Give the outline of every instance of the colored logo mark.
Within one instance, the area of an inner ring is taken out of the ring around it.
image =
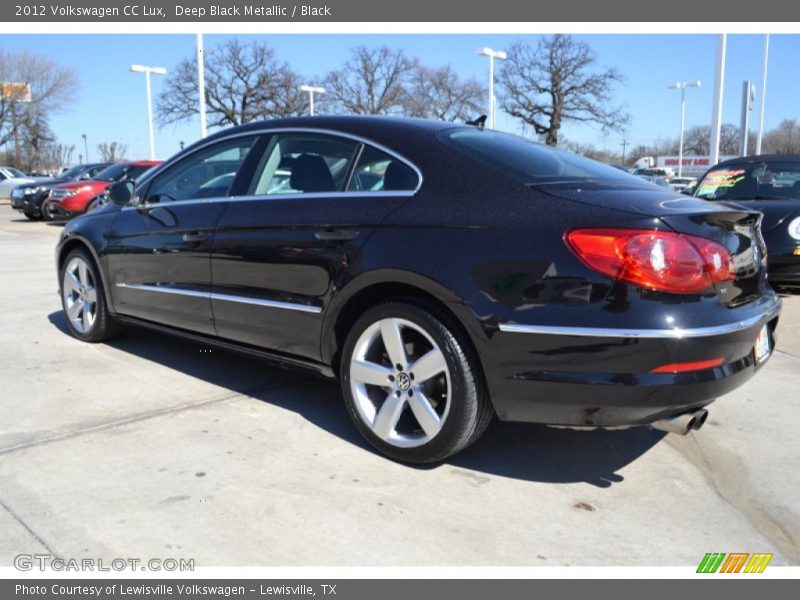
[[[699,573],[763,573],[773,557],[773,553],[706,553],[695,572]]]

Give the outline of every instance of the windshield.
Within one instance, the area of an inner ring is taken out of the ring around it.
[[[91,179],[101,181],[116,181],[125,176],[129,168],[129,163],[118,163],[112,165],[101,171]]]
[[[600,181],[632,185],[642,185],[640,180],[616,168],[560,150],[527,140],[515,135],[490,130],[458,128],[443,132],[440,136],[444,142],[484,164],[488,165],[525,184],[537,185],[550,183]]]
[[[87,167],[83,165],[79,165],[71,168],[66,171],[59,176],[67,179],[71,179],[76,177],[83,173],[87,168]]]
[[[710,171],[697,186],[694,195],[707,200],[735,200],[800,198],[800,163],[765,161],[756,163],[747,163],[739,165],[731,165]]]

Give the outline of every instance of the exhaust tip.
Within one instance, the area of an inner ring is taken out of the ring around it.
[[[652,428],[670,433],[674,433],[682,435],[686,435],[693,430],[699,430],[706,422],[708,415],[708,411],[704,409],[687,412],[667,418],[660,419],[650,424]]]
[[[699,409],[694,415],[694,421],[692,427],[693,430],[699,430],[704,425],[707,420],[709,413],[709,411],[705,409]]]

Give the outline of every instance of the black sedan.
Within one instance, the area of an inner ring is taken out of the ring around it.
[[[770,282],[777,284],[800,284],[800,155],[761,155],[731,159],[721,163],[711,169],[703,176],[693,192],[696,197],[721,202],[736,209],[761,211],[764,215],[761,227],[768,250],[768,269]]]
[[[254,123],[221,132],[194,144],[136,182],[118,182],[108,190],[113,202],[66,225],[57,248],[58,277],[68,325],[75,337],[88,342],[106,341],[128,323],[166,331],[339,379],[348,412],[363,435],[380,451],[405,462],[442,460],[477,440],[493,418],[580,427],[647,425],[683,434],[704,424],[707,404],[748,380],[770,356],[781,303],[767,283],[759,213],[682,196],[607,166],[516,137],[470,125],[376,117],[313,117]]]
[[[36,181],[37,182],[18,186],[11,193],[11,206],[24,214],[28,219],[36,221],[49,218],[43,206],[51,191],[52,186],[62,183],[74,181],[89,180],[112,163],[92,163],[74,166],[59,176]]]

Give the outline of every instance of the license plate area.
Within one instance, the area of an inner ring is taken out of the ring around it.
[[[765,323],[760,330],[755,342],[754,347],[755,364],[759,365],[768,359],[772,351],[769,330],[768,326]]]

